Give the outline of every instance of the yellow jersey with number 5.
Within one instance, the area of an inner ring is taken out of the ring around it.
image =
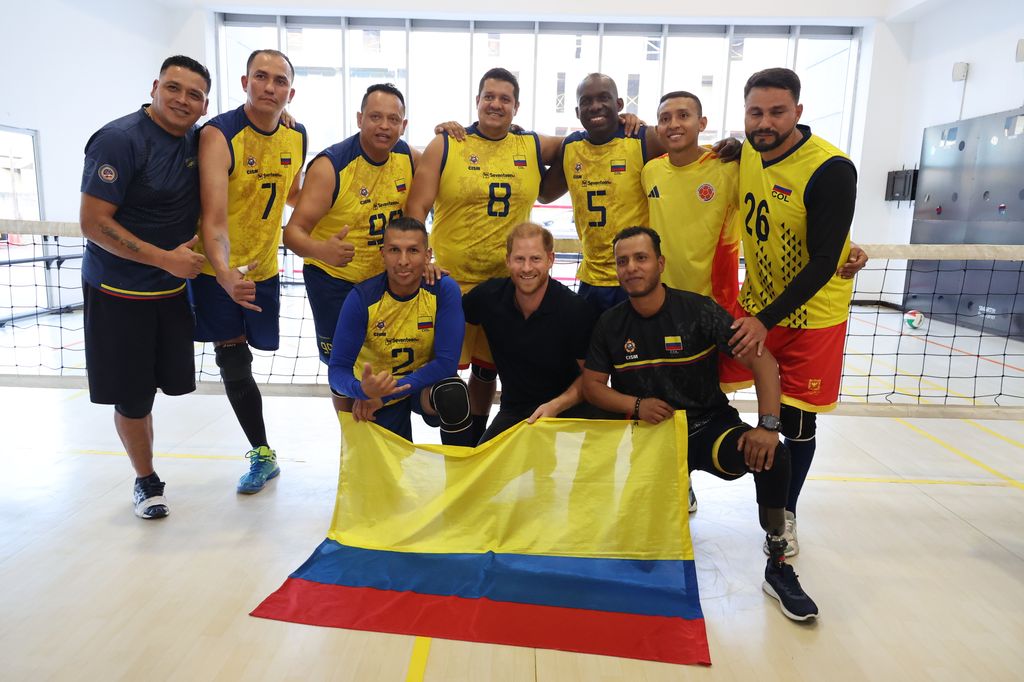
[[[254,281],[263,281],[277,276],[279,268],[277,255],[282,233],[283,213],[290,190],[304,164],[307,141],[305,128],[299,124],[293,129],[279,124],[274,131],[260,131],[246,117],[244,106],[213,118],[206,124],[217,128],[224,134],[230,150],[228,214],[228,226],[231,249],[228,266],[235,268],[257,262],[257,267],[249,271],[247,276]],[[213,267],[207,261],[203,273],[214,275]],[[202,253],[201,241],[196,250]]]
[[[505,241],[508,233],[515,225],[529,220],[532,208],[538,196],[542,171],[539,137],[533,132],[509,133],[499,141],[485,138],[473,124],[466,131],[466,139],[459,143],[445,134],[439,186],[434,205],[434,216],[430,239],[436,260],[461,286],[472,285],[507,274],[505,262]]]

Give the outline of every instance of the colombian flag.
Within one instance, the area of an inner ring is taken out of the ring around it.
[[[525,156],[521,155],[516,155],[513,157],[514,165],[515,167],[519,167],[523,168],[527,167],[527,161]]]
[[[611,172],[616,173],[621,173],[626,171],[626,159],[613,159],[611,162]]]
[[[283,166],[290,166],[292,161],[291,154],[287,152],[283,152],[280,156],[280,164]]]
[[[401,192],[405,192],[407,188],[406,186],[405,179],[401,177],[401,179],[395,181],[396,191]]]
[[[543,419],[530,426],[524,422],[477,448],[412,444],[370,422],[355,423],[347,412],[340,414],[343,442],[336,507],[328,536],[307,561],[251,615],[308,624],[571,651],[679,663],[711,663],[698,593],[686,507],[688,482],[685,450],[687,429],[683,411],[673,419],[656,426],[620,421]]]
[[[419,316],[417,322],[417,330],[424,331],[434,329],[433,318],[428,316]]]
[[[773,192],[776,192],[783,195],[787,197],[792,194],[792,190],[788,188],[783,187],[777,184],[775,184],[773,188]]]

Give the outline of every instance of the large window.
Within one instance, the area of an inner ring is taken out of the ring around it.
[[[856,30],[842,27],[689,25],[471,21],[419,19],[220,15],[220,111],[240,105],[245,98],[239,83],[249,52],[268,46],[284,50],[296,65],[296,97],[291,110],[309,131],[311,153],[354,133],[359,102],[368,84],[391,81],[405,92],[410,123],[406,136],[410,143],[421,148],[432,138],[434,125],[448,119],[468,123],[476,119],[474,98],[480,76],[493,65],[507,68],[518,76],[521,87],[518,125],[559,136],[580,128],[575,112],[575,88],[586,74],[600,70],[615,79],[626,110],[653,124],[661,94],[675,90],[687,90],[700,96],[709,124],[701,140],[709,143],[727,135],[743,138],[743,87],[750,74],[775,65],[795,68],[803,81],[804,122],[842,148],[848,147],[858,43]]]

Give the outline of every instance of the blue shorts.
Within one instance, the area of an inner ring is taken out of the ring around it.
[[[319,267],[306,263],[303,268],[303,275],[309,303],[312,312],[320,359],[325,364],[329,364],[333,340],[342,306],[349,292],[354,288],[355,284],[332,276]]]
[[[276,351],[279,345],[280,282],[278,276],[256,283],[256,305],[262,308],[262,312],[251,311],[235,303],[219,284],[214,276],[202,274],[188,282],[189,295],[196,317],[195,341],[218,342],[245,336],[248,344],[254,348],[265,351]]]
[[[391,403],[378,410],[374,415],[376,424],[411,442],[412,438],[411,413],[420,414],[429,426],[436,427],[440,425],[439,417],[423,415],[419,392],[417,393],[397,402]]]
[[[620,302],[627,300],[628,296],[625,291],[621,286],[596,286],[580,281],[578,288],[578,294],[583,298],[589,302],[602,313]]]

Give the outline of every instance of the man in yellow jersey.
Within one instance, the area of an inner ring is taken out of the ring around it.
[[[796,504],[815,450],[815,414],[833,409],[838,399],[852,282],[837,274],[837,267],[846,262],[850,251],[850,229],[855,207],[857,173],[846,154],[798,123],[802,112],[799,77],[790,69],[772,68],[753,74],[744,87],[746,141],[740,164],[739,188],[743,226],[741,232],[747,274],[738,300],[744,311],[734,324],[735,333],[729,343],[738,358],[769,350],[778,360],[782,389],[781,429],[792,455],[791,481],[787,506],[786,535],[791,556],[798,552],[795,520]]]
[[[675,91],[662,96],[658,110],[657,132],[668,153],[649,162],[643,169],[642,182],[650,215],[650,226],[661,236],[666,262],[663,280],[671,288],[690,291],[711,297],[726,310],[733,312],[738,292],[739,236],[737,218],[737,186],[739,165],[712,162],[714,155],[698,144],[698,137],[707,124],[699,97],[685,91]]]
[[[297,206],[284,230],[284,245],[304,259],[303,276],[313,316],[321,362],[328,363],[340,312],[346,297],[356,284],[383,272],[380,250],[386,225],[402,216],[412,183],[414,166],[421,154],[400,139],[407,125],[404,96],[393,84],[372,84],[363,96],[357,118],[358,133],[318,154],[309,165]],[[351,398],[334,395],[335,410],[351,410]]]
[[[503,68],[493,68],[481,77],[476,101],[479,119],[466,130],[466,139],[459,141],[443,132],[428,144],[416,173],[407,208],[408,216],[424,220],[432,208],[434,212],[431,242],[438,264],[450,272],[464,293],[485,280],[505,275],[504,246],[507,233],[517,224],[528,221],[532,207],[538,196],[543,164],[551,162],[557,152],[558,138],[541,139],[536,133],[509,130],[519,107],[519,85],[515,75]],[[459,367],[471,365],[470,392],[474,421],[472,433],[466,435],[475,444],[483,433],[495,391],[496,372],[484,336],[475,328],[468,328]]]
[[[627,297],[617,282],[611,244],[613,236],[624,227],[648,224],[648,207],[641,181],[641,172],[646,162],[666,152],[663,143],[654,128],[620,116],[624,105],[613,79],[604,74],[594,73],[585,77],[578,85],[576,114],[585,130],[568,135],[561,144],[558,158],[545,175],[541,186],[540,201],[548,203],[569,192],[573,204],[574,222],[581,243],[583,258],[577,273],[580,294],[603,312]],[[738,141],[728,139],[715,146],[724,159],[734,159],[740,147]]]
[[[251,372],[252,356],[249,346],[268,352],[279,348],[279,279],[278,250],[285,202],[293,206],[299,187],[298,178],[306,153],[306,132],[300,124],[293,129],[279,124],[282,113],[294,95],[294,69],[286,56],[275,50],[257,50],[250,55],[241,83],[248,96],[243,106],[209,120],[200,135],[201,248],[209,262],[191,286],[196,315],[196,340],[213,342],[226,394],[250,445],[250,471],[239,480],[238,493],[255,493],[280,472],[274,451],[269,447],[262,411],[262,399]]]
[[[328,376],[333,394],[354,399],[351,410],[356,421],[372,421],[406,439],[412,441],[411,412],[419,413],[430,426],[441,426],[442,434],[467,432],[471,425],[467,387],[455,374],[465,326],[458,285],[448,276],[428,284],[423,281],[431,257],[425,225],[414,218],[400,217],[388,223],[382,235],[383,244],[379,251],[385,271],[356,285],[344,303],[333,341]]]

